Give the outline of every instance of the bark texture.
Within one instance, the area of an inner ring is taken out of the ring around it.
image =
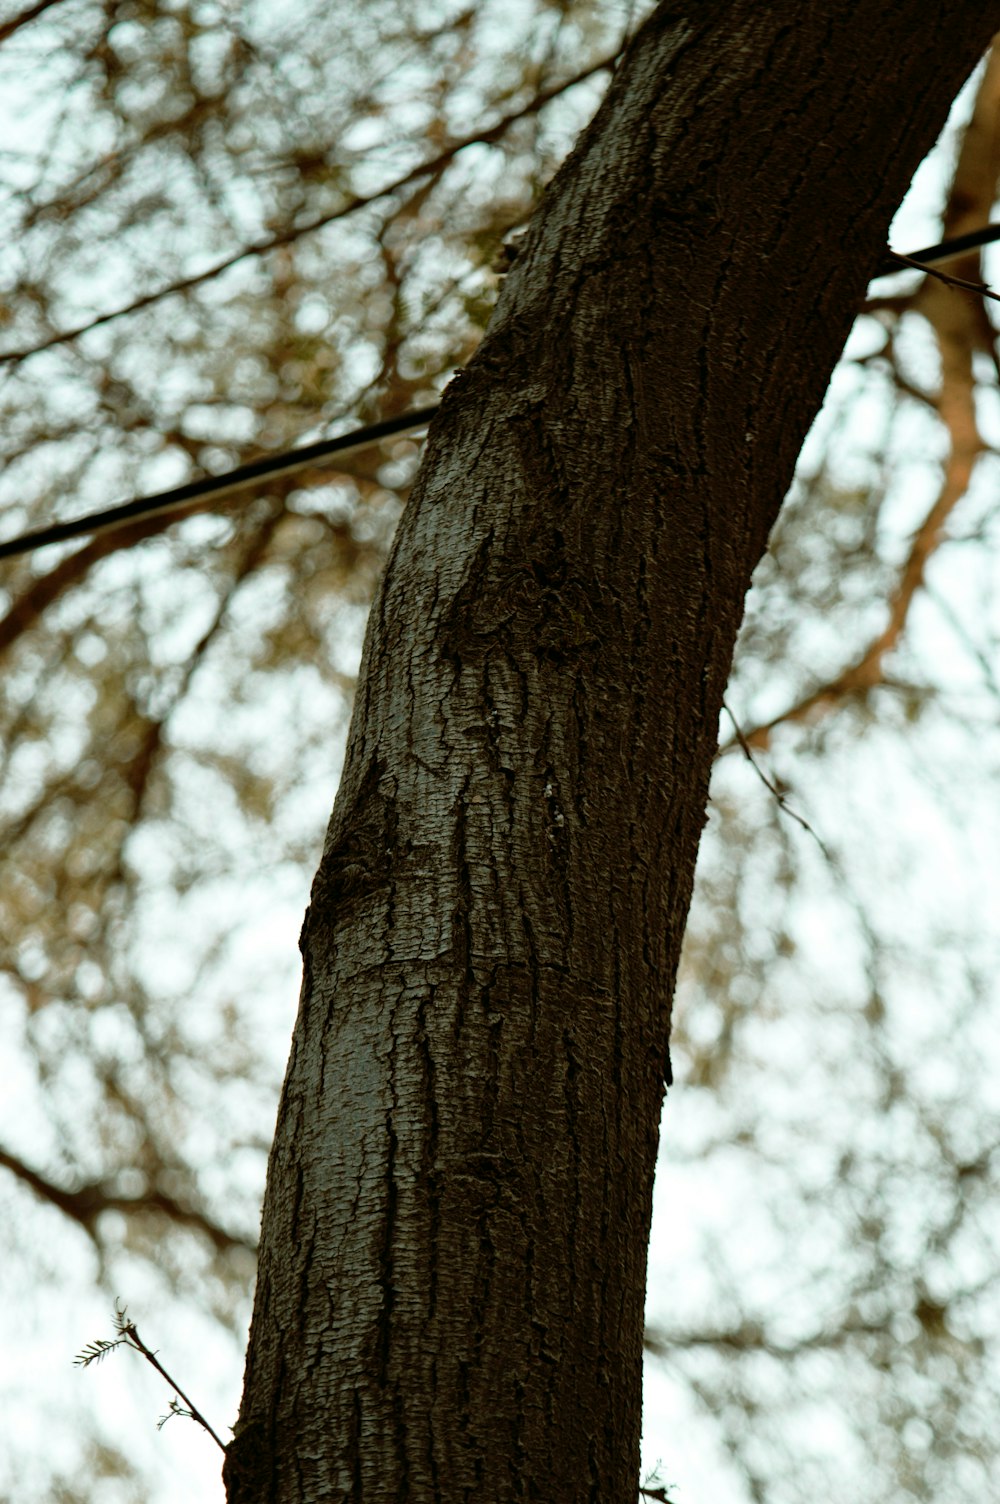
[[[545,196],[476,359],[449,387],[369,625],[347,762],[303,933],[304,983],[268,1178],[259,1279],[241,1414],[225,1468],[230,1504],[336,1501],[630,1501],[636,1498],[646,1249],[673,991],[724,687],[746,590],[899,199],[1000,17],[997,0],[932,8],[920,0],[862,0],[807,7],[795,0],[706,0],[661,6],[624,57],[603,106]]]

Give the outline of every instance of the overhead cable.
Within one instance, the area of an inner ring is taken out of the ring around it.
[[[161,515],[165,526],[205,500],[221,500],[265,481],[280,478],[357,451],[393,435],[425,428],[439,409],[436,403],[343,434],[272,456],[263,457],[216,476],[203,477],[166,491],[133,499],[110,508],[40,528],[0,542],[0,559],[22,555],[38,548],[113,529],[142,518]],[[902,272],[916,262],[929,266],[954,258],[980,246],[1000,240],[1000,223],[991,225],[900,257],[888,248],[878,266],[877,277]]]
[[[877,276],[883,276],[897,273],[905,268],[906,263],[916,261],[924,265],[934,265],[961,255],[968,251],[1000,240],[1000,224],[991,224],[982,228],[908,254],[905,258],[899,258],[891,249],[887,249],[879,266]]]
[[[368,447],[390,436],[426,427],[438,409],[434,404],[332,438],[252,461],[216,476],[203,477],[168,490],[130,500],[110,508],[44,527],[0,542],[0,559],[26,553],[41,547],[116,528],[142,518],[169,513],[164,526],[179,514],[208,499],[218,500],[267,480],[277,479]]]

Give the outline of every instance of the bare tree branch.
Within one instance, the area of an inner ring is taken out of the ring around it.
[[[218,1251],[224,1253],[237,1248],[255,1252],[255,1245],[244,1237],[227,1231],[199,1208],[182,1202],[153,1184],[143,1193],[127,1195],[117,1192],[101,1181],[87,1182],[72,1191],[58,1185],[0,1146],[0,1167],[5,1168],[43,1200],[47,1201],[83,1228],[97,1245],[100,1241],[97,1234],[97,1221],[106,1211],[116,1211],[131,1215],[153,1211],[178,1224],[193,1228],[207,1236]]]
[[[0,354],[0,366],[15,367],[35,355],[70,342],[97,328],[151,306],[172,295],[193,290],[246,259],[260,256],[293,243],[302,236],[323,228],[387,197],[425,176],[440,173],[456,155],[471,145],[493,143],[500,139],[514,123],[535,113],[564,92],[602,71],[610,69],[618,54],[616,50],[563,82],[540,91],[524,105],[502,117],[492,126],[451,142],[431,160],[421,163],[372,193],[354,196],[336,209],[273,233],[220,259],[204,270],[146,294],[128,304],[102,314],[87,322],[55,334],[36,344]]]
[[[955,297],[950,285],[955,279],[927,278],[909,305],[926,317],[935,333],[941,357],[941,382],[934,404],[950,441],[938,494],[914,534],[889,601],[887,623],[851,665],[770,720],[748,729],[722,746],[720,752],[766,748],[776,726],[812,720],[849,698],[867,695],[872,689],[887,684],[883,661],[900,644],[914,599],[923,585],[929,560],[944,539],[947,520],[967,492],[976,461],[986,448],[979,430],[975,404],[974,352],[985,350],[992,355],[995,335],[980,298]],[[994,47],[983,75],[970,124],[964,136],[944,218],[945,238],[950,239],[988,223],[1000,174],[1000,48]],[[976,247],[959,264],[977,268],[981,251]],[[980,293],[983,287],[963,281]]]

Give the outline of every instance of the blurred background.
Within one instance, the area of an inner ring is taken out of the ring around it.
[[[994,1497],[1000,1465],[1000,804],[1000,418],[995,305],[911,270],[873,283],[753,588],[729,692],[678,997],[650,1262],[644,1467],[678,1504],[810,1504],[818,1497],[873,1504]],[[165,525],[158,519],[0,563],[0,1500],[222,1504],[218,1450],[189,1420],[156,1430],[171,1393],[134,1352],[75,1370],[74,1353],[112,1331],[115,1298],[224,1437],[238,1407],[266,1155],[298,996],[297,934],[337,782],[367,606],[419,460],[419,438],[403,436]],[[651,7],[617,0],[354,0],[350,7],[313,0],[47,0],[0,11],[0,535],[5,537],[430,403],[477,345],[499,288],[498,260],[601,99],[622,44]],[[897,217],[891,243],[905,252],[989,222],[1000,176],[1000,59],[984,61]],[[1000,254],[949,262],[948,272],[1000,285]]]

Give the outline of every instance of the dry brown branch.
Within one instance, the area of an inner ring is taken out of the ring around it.
[[[232,504],[232,495],[209,496],[201,503],[186,505],[182,515],[158,513],[95,535],[91,541],[63,559],[51,571],[30,580],[0,619],[0,659],[23,634],[36,627],[43,613],[66,592],[83,581],[94,566],[113,553],[163,533],[172,524],[199,514],[223,511]],[[353,456],[334,465],[328,463],[291,475],[249,484],[239,492],[241,510],[262,495],[275,496],[283,502],[292,491],[328,484],[333,474],[370,482],[381,458],[373,465]],[[339,529],[331,523],[333,532]]]
[[[986,447],[979,431],[975,408],[974,353],[985,350],[993,356],[995,335],[980,297],[955,296],[955,279],[914,263],[928,275],[909,305],[926,318],[936,336],[941,362],[940,386],[933,404],[949,438],[949,447],[937,496],[914,534],[887,605],[886,625],[850,666],[770,720],[743,731],[742,740],[735,737],[720,748],[720,753],[768,747],[773,730],[783,724],[812,721],[849,698],[866,696],[873,689],[887,684],[883,662],[901,641],[913,602],[924,581],[928,562],[945,537],[946,522],[967,492],[976,461]],[[944,238],[952,238],[988,224],[1000,172],[1000,47],[993,47],[958,158],[943,224]],[[958,263],[967,270],[979,268],[980,252],[974,249]],[[981,284],[958,278],[958,285],[983,293]]]
[[[92,541],[65,558],[49,572],[33,579],[14,601],[0,621],[0,657],[4,654],[21,635],[34,627],[45,610],[69,589],[83,580],[94,565],[116,549],[130,546],[162,530],[160,519],[153,517],[125,526],[112,533],[99,534]],[[192,515],[193,508],[185,515]]]

